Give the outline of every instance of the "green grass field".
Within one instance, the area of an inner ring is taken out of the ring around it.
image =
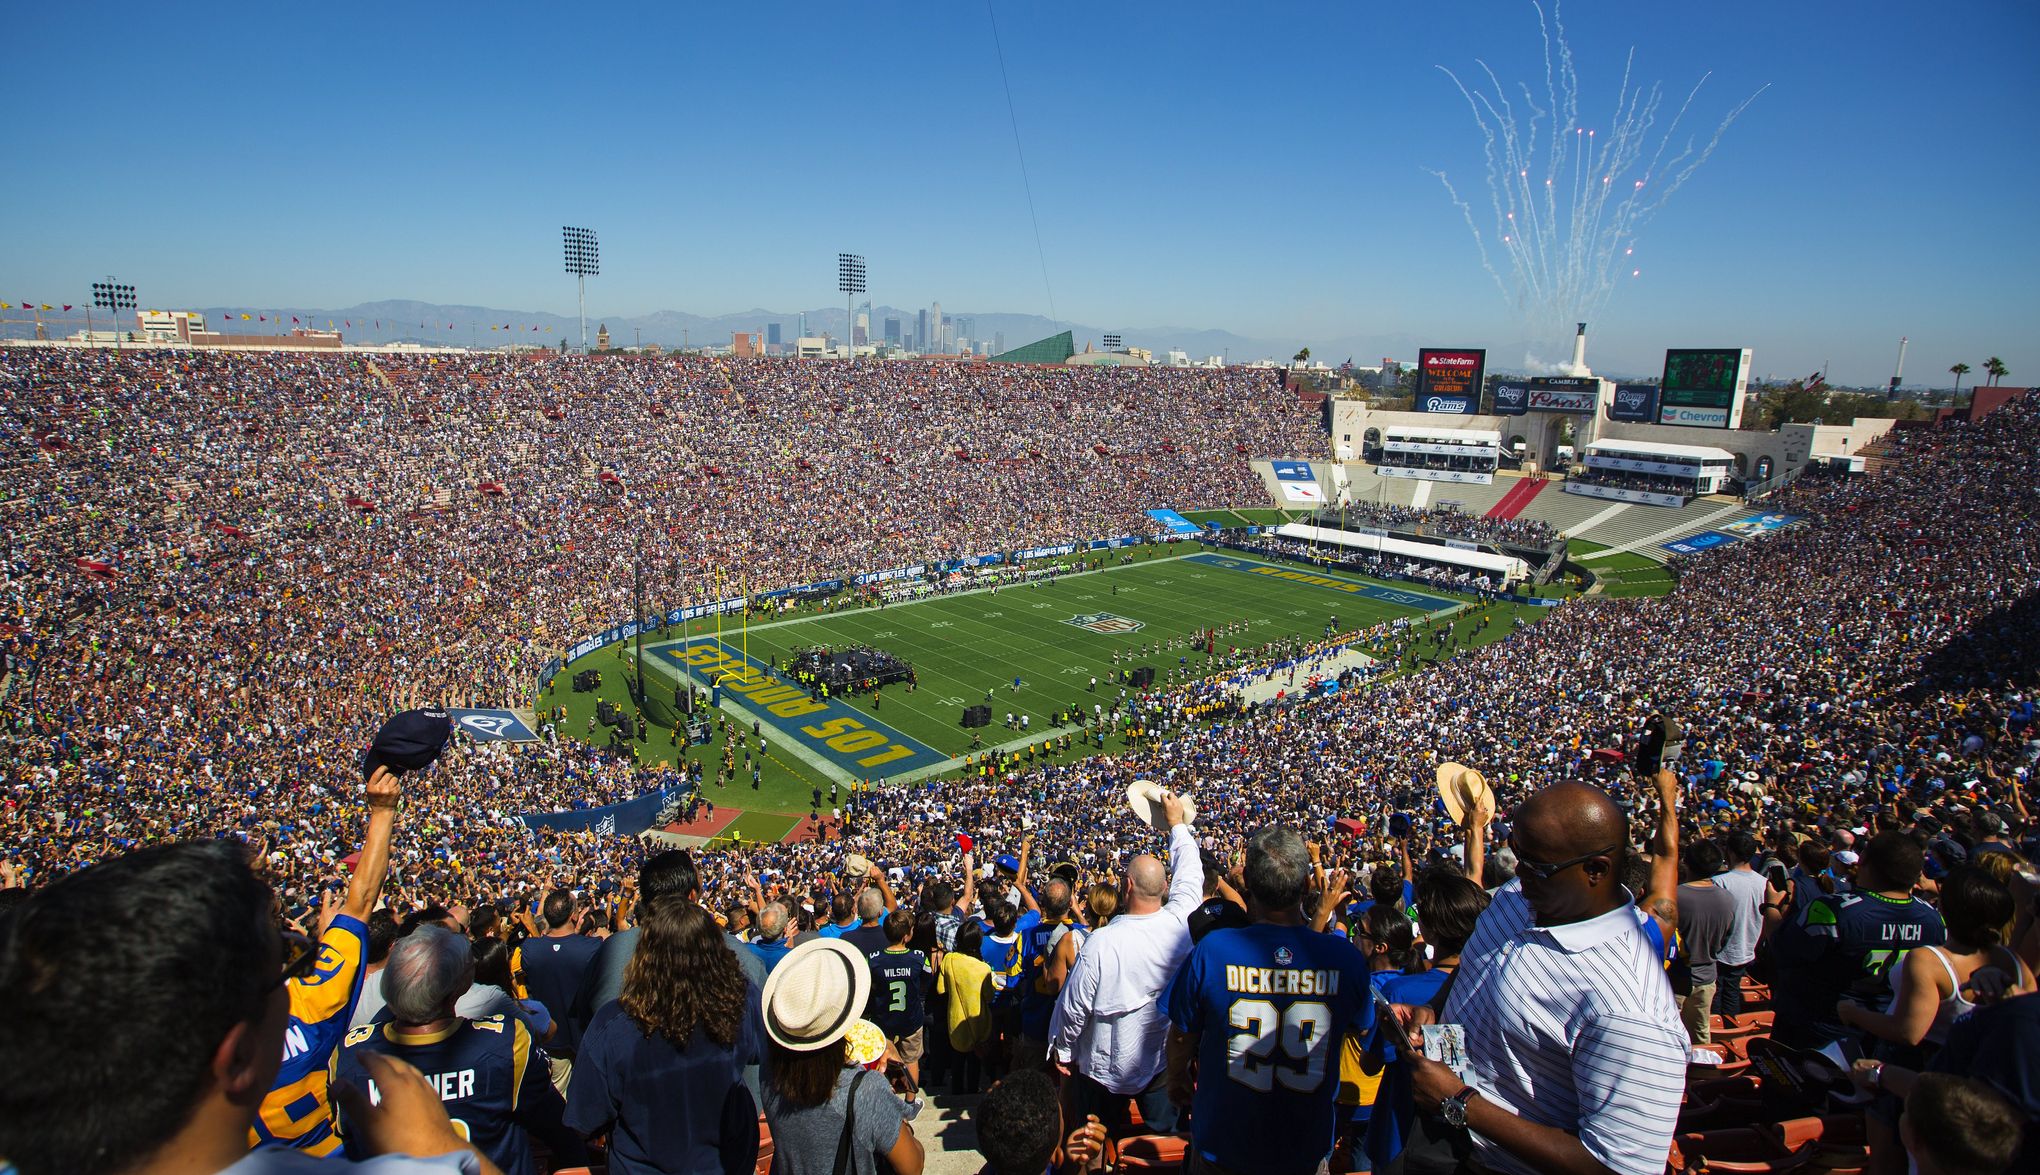
[[[1039,586],[1004,586],[892,606],[812,613],[743,628],[726,620],[719,641],[712,621],[645,642],[647,689],[668,698],[684,674],[699,687],[734,670],[723,693],[724,711],[740,714],[744,734],[755,721],[767,744],[757,791],[738,756],[739,780],[719,791],[712,783],[722,743],[684,751],[656,728],[638,751],[647,763],[708,756],[707,799],[746,810],[731,833],[766,840],[791,826],[790,818],[767,814],[807,812],[813,789],[861,778],[916,778],[954,768],[953,759],[971,753],[976,732],[984,749],[1054,734],[1053,713],[1071,706],[1112,705],[1115,670],[1151,665],[1163,687],[1183,657],[1186,676],[1205,677],[1221,667],[1189,648],[1164,648],[1210,626],[1245,620],[1248,632],[1219,643],[1257,644],[1284,637],[1319,639],[1335,616],[1340,630],[1453,609],[1466,601],[1449,594],[1184,545],[1139,550],[1130,565],[1114,565]],[[889,686],[879,693],[813,702],[774,673],[800,647],[823,644],[835,650],[860,643],[882,649],[914,664],[919,687]],[[563,669],[541,706],[566,705],[565,733],[582,736],[598,697],[627,704],[625,650],[612,645]],[[976,703],[992,707],[993,724],[975,732],[959,726],[963,708]],[[595,693],[572,693],[571,675],[588,666],[603,670],[604,685]],[[1497,621],[1478,643],[1505,636],[1511,611],[1533,620],[1541,608],[1494,608]],[[1030,719],[1025,734],[1002,725],[1008,712]]]
[[[1671,591],[1677,581],[1663,564],[1638,554],[1623,552],[1596,559],[1591,566],[1604,585],[1603,594],[1615,598],[1665,595]]]

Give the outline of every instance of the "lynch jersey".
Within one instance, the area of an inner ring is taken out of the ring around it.
[[[523,1022],[500,1014],[475,1020],[459,1020],[445,1029],[419,1035],[401,1034],[392,1023],[370,1024],[349,1032],[334,1065],[335,1078],[363,1087],[368,1078],[359,1058],[373,1051],[402,1059],[416,1067],[437,1092],[456,1129],[507,1175],[538,1175],[527,1127],[533,1128],[557,1148],[568,1134],[560,1124],[564,1104],[549,1078],[548,1065]],[[578,1158],[579,1146],[575,1144],[566,1158]],[[349,1158],[364,1158],[350,1145]]]
[[[872,984],[864,1018],[878,1026],[887,1037],[896,1039],[910,1036],[922,1028],[925,1020],[924,1007],[925,966],[923,953],[912,950],[895,951],[888,949],[868,955]]]
[[[344,914],[336,917],[320,940],[318,962],[312,974],[288,983],[290,1013],[281,1068],[250,1129],[250,1146],[278,1145],[296,1148],[323,1157],[340,1149],[340,1141],[333,1133],[328,1094],[329,1067],[347,1029],[361,992],[367,948],[365,922]]]
[[[1224,1167],[1281,1175],[1314,1171],[1332,1148],[1341,1039],[1371,1030],[1374,1016],[1366,960],[1348,941],[1304,928],[1258,923],[1247,927],[1212,931],[1195,948],[1163,998],[1162,1009],[1179,1030],[1198,1035],[1199,1079],[1193,1102],[1193,1143],[1205,1158]]]
[[[1946,931],[1937,910],[1916,898],[1895,899],[1865,890],[1816,898],[1800,917],[1784,924],[1774,937],[1772,948],[1779,967],[1774,992],[1779,1040],[1800,1047],[1816,1047],[1851,1036],[1836,1014],[1837,1002],[1847,996],[1881,1013],[1891,1000],[1888,972],[1897,959],[1916,947],[1944,945]]]

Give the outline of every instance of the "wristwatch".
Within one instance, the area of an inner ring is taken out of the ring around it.
[[[1462,1088],[1453,1095],[1441,1100],[1440,1113],[1445,1122],[1452,1127],[1464,1129],[1467,1123],[1466,1105],[1470,1098],[1476,1095],[1477,1090],[1469,1086]]]

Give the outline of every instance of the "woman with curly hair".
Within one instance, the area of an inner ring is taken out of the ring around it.
[[[709,1175],[754,1169],[758,1144],[756,1103],[742,1083],[743,1067],[758,1062],[764,1040],[758,992],[747,980],[711,914],[682,896],[672,895],[654,900],[640,909],[641,935],[625,970],[621,995],[596,1011],[581,1042],[568,1093],[565,1122],[590,1139],[608,1132],[611,1175]]]

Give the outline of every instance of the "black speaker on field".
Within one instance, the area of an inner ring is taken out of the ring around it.
[[[965,708],[962,716],[961,725],[966,728],[981,727],[988,726],[991,719],[991,707],[984,705],[978,705]]]
[[[1134,670],[1131,677],[1131,685],[1136,688],[1141,688],[1151,685],[1155,676],[1155,669],[1150,666],[1141,666]]]

